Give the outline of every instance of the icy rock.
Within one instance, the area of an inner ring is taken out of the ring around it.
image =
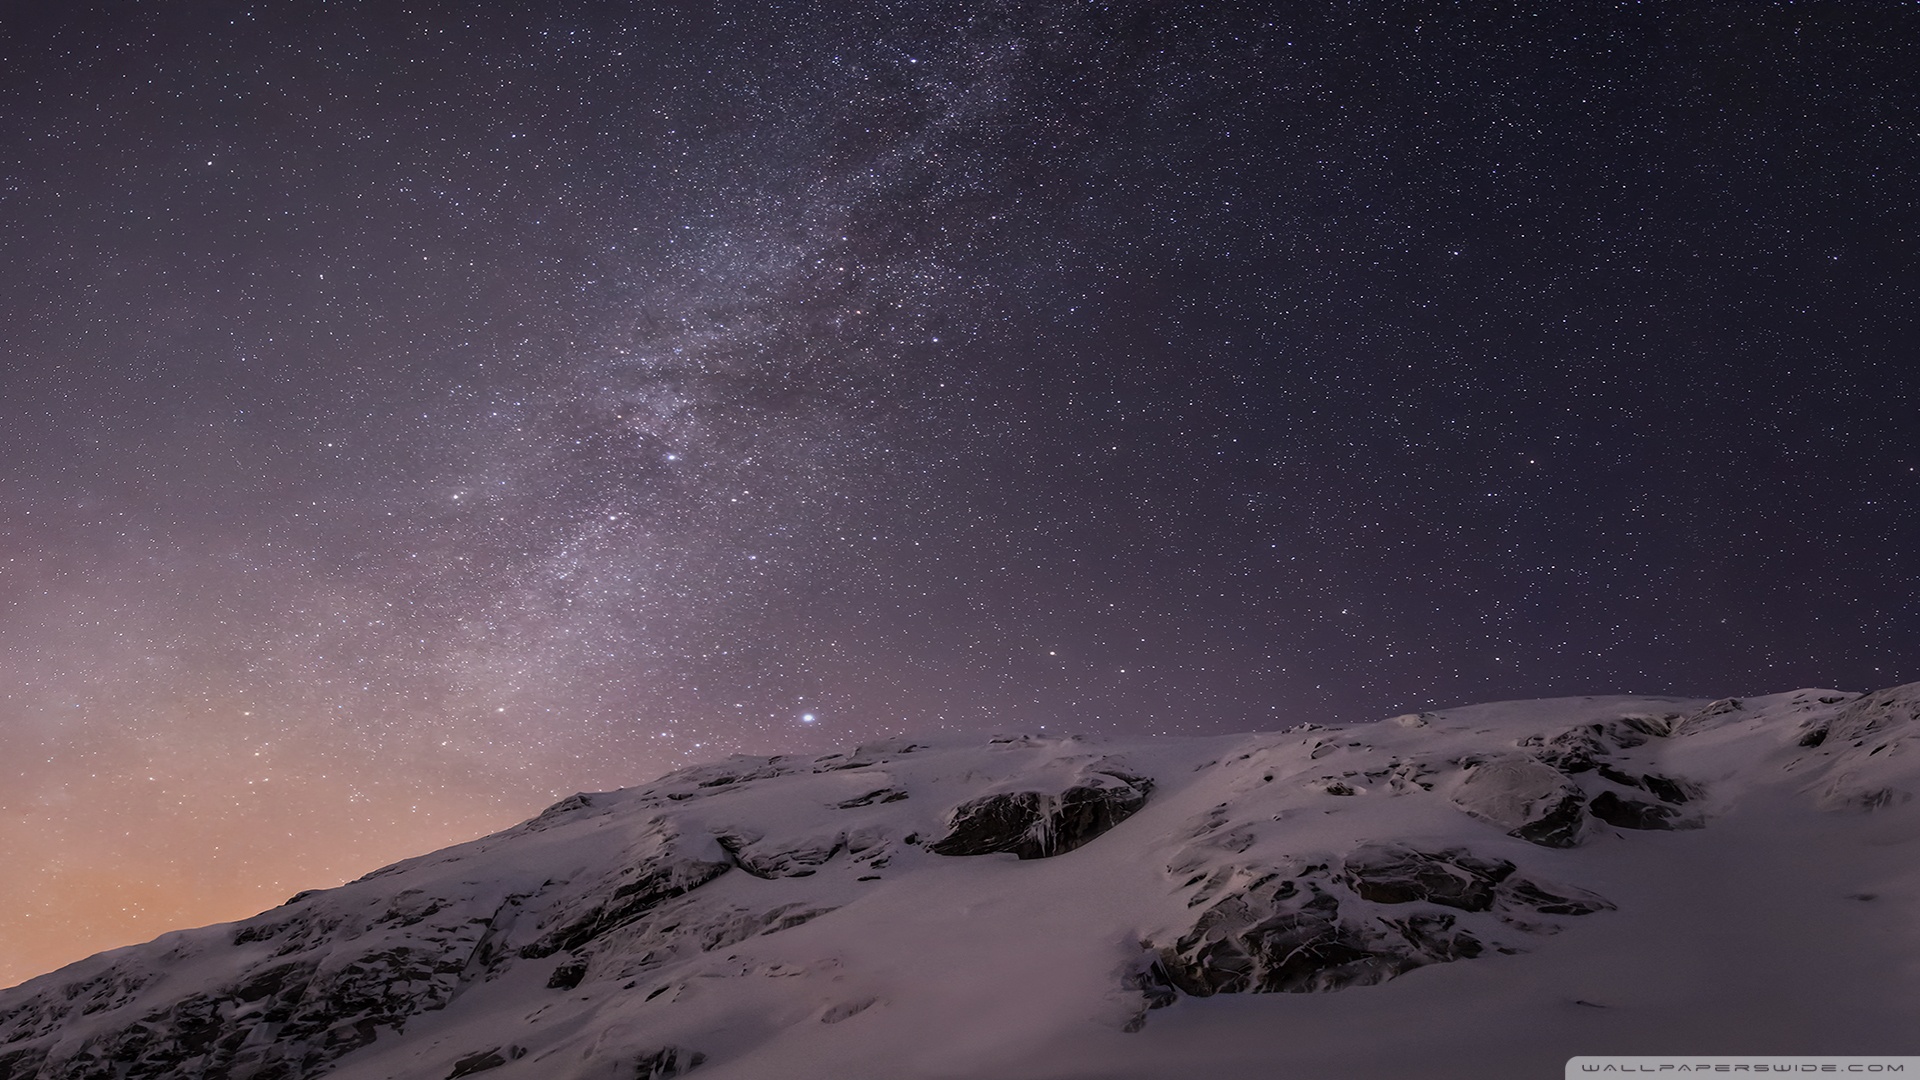
[[[1522,741],[1521,746],[1539,748],[1533,751],[1533,756],[1542,763],[1565,774],[1574,774],[1594,769],[1597,763],[1608,756],[1609,748],[1600,740],[1605,728],[1599,724],[1591,724],[1571,729],[1549,738],[1534,736]]]
[[[1584,792],[1558,770],[1529,757],[1507,756],[1473,765],[1452,796],[1453,804],[1469,814],[1508,830],[1509,835],[1546,847],[1568,848],[1576,845],[1583,822]]]
[[[1109,830],[1144,806],[1153,782],[1148,778],[1117,772],[1102,772],[1057,794],[1029,791],[993,794],[961,804],[950,813],[946,836],[927,844],[928,851],[955,857],[1009,852],[1024,860],[1042,858],[1074,850]]]
[[[1427,961],[1414,959],[1405,941],[1374,926],[1340,919],[1340,900],[1330,891],[1323,866],[1312,873],[1221,898],[1200,913],[1191,927],[1159,951],[1158,964],[1173,988],[1198,997],[1219,993],[1322,992],[1381,982]]]
[[[847,849],[847,839],[844,834],[835,833],[785,843],[746,839],[732,835],[720,836],[719,845],[730,854],[740,869],[755,877],[767,880],[778,878],[810,876],[836,855]]]
[[[1373,844],[1349,852],[1336,874],[1327,863],[1294,862],[1282,867],[1230,866],[1216,871],[1189,901],[1199,911],[1190,926],[1159,937],[1174,940],[1156,949],[1151,968],[1134,974],[1123,984],[1144,994],[1149,1008],[1166,1004],[1160,984],[1197,997],[1219,993],[1325,992],[1379,983],[1421,966],[1473,958],[1496,946],[1491,937],[1503,926],[1538,932],[1553,930],[1521,922],[1518,916],[1584,915],[1613,908],[1607,900],[1579,889],[1543,885],[1519,876],[1512,861],[1478,856],[1463,847],[1431,852],[1396,844]],[[1408,908],[1405,912],[1367,917],[1366,904]]]
[[[582,957],[573,957],[564,962],[553,971],[546,984],[549,989],[571,990],[579,986],[586,974],[589,966],[588,960]]]
[[[1515,867],[1512,862],[1476,858],[1461,848],[1430,854],[1399,846],[1375,845],[1360,849],[1345,858],[1346,883],[1359,897],[1379,903],[1393,904],[1422,901],[1466,911],[1486,911],[1493,906],[1496,885],[1513,874]]]
[[[452,1080],[501,1067],[511,1060],[517,1060],[527,1054],[526,1048],[517,1046],[507,1046],[471,1053],[455,1061],[451,1070],[447,1075],[447,1080]]]
[[[1611,791],[1605,791],[1594,797],[1588,807],[1595,818],[1617,827],[1638,830],[1670,830],[1697,828],[1702,826],[1699,820],[1681,817],[1679,811],[1669,806],[1621,797]]]
[[[586,904],[585,909],[570,916],[560,928],[521,950],[522,957],[536,958],[560,951],[576,950],[604,934],[631,923],[668,900],[679,897],[715,879],[735,866],[734,861],[681,857],[672,849],[644,862],[632,871],[632,878],[614,889],[606,899]]]
[[[704,1053],[675,1046],[667,1046],[642,1054],[636,1062],[633,1075],[636,1080],[670,1080],[684,1075],[703,1063],[707,1059]]]
[[[901,801],[908,798],[908,792],[895,788],[880,788],[861,796],[835,803],[837,809],[851,809],[869,806],[877,803],[887,803]]]
[[[1698,798],[1703,793],[1699,786],[1686,781],[1650,773],[1640,776],[1641,783],[1645,789],[1664,802],[1680,805]]]

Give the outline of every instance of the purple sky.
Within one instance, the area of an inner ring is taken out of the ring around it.
[[[232,917],[530,814],[559,794],[637,783],[694,758],[832,747],[899,731],[1228,732],[1505,698],[1624,691],[1712,696],[1816,685],[1862,689],[1918,679],[1915,256],[1916,13],[1909,6],[1441,5],[961,3],[872,4],[74,3],[0,13],[0,856],[0,984],[172,927]]]

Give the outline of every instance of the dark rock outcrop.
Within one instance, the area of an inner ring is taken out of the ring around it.
[[[707,1059],[704,1053],[675,1046],[668,1046],[642,1054],[635,1063],[634,1080],[670,1080],[684,1075],[700,1065]]]
[[[1701,825],[1696,819],[1683,817],[1679,811],[1670,806],[1621,797],[1611,791],[1605,791],[1594,797],[1587,807],[1595,818],[1617,827],[1638,830],[1669,830],[1697,828]]]
[[[550,989],[570,990],[576,988],[583,981],[589,966],[589,961],[583,957],[571,957],[556,968],[545,985]]]
[[[11,1051],[0,1052],[0,1080],[37,1080],[47,1057],[47,1050],[43,1047],[28,1047]]]
[[[907,792],[894,788],[881,788],[861,796],[839,802],[834,805],[841,809],[854,809],[880,803],[888,803],[901,801],[909,797]]]
[[[989,795],[963,804],[951,811],[946,835],[926,845],[929,852],[956,857],[1009,852],[1022,859],[1044,858],[1070,851],[1101,835],[1143,807],[1153,784],[1148,778],[1117,772],[1102,772],[1057,794],[1023,791]]]
[[[1194,996],[1242,992],[1316,992],[1381,982],[1424,962],[1393,946],[1398,937],[1340,917],[1340,900],[1328,889],[1322,866],[1319,873],[1284,879],[1247,893],[1225,896],[1201,912],[1189,929],[1159,951],[1159,963],[1172,987]]]
[[[507,1046],[471,1053],[455,1061],[451,1070],[447,1075],[447,1080],[453,1080],[504,1066],[509,1060],[517,1060],[527,1054],[525,1048],[517,1046]]]
[[[670,852],[649,860],[632,870],[632,879],[617,887],[606,900],[593,904],[540,941],[521,949],[522,957],[536,958],[560,951],[576,950],[604,934],[631,923],[668,900],[684,895],[733,868],[734,862],[677,857]]]
[[[1345,859],[1344,883],[1358,896],[1379,903],[1394,904],[1422,901],[1470,912],[1487,911],[1493,906],[1496,886],[1514,873],[1515,865],[1504,860],[1476,858],[1461,848],[1430,854],[1399,846],[1375,845],[1356,851]]]
[[[1284,868],[1235,867],[1212,874],[1188,901],[1200,913],[1167,944],[1156,946],[1151,966],[1131,974],[1124,984],[1146,995],[1148,1008],[1166,1004],[1160,985],[1195,996],[1239,992],[1323,992],[1382,982],[1417,967],[1476,957],[1488,950],[1502,925],[1540,930],[1520,920],[1540,916],[1589,914],[1613,907],[1601,897],[1560,886],[1549,888],[1519,876],[1514,863],[1477,856],[1461,847],[1431,853],[1402,845],[1368,845],[1347,855],[1337,873],[1326,863],[1298,864]],[[1406,913],[1370,917],[1359,901],[1410,908]]]
[[[1641,783],[1646,790],[1664,802],[1679,805],[1692,801],[1702,793],[1699,787],[1687,781],[1650,773],[1640,776]]]

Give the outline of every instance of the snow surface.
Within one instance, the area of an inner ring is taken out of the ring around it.
[[[1866,695],[1810,690],[1735,701],[1600,697],[1486,704],[1345,727],[1207,738],[902,740],[823,757],[732,758],[623,791],[572,797],[520,827],[397,865],[240,922],[181,932],[88,959],[0,994],[0,1079],[93,1076],[424,1078],[770,1078],[1551,1077],[1572,1054],[1920,1054],[1920,884],[1916,685]],[[1354,962],[1254,970],[1315,992],[1232,993],[1238,973],[1209,942],[1295,924],[1335,905]],[[931,851],[981,805],[1054,814],[1029,831],[1036,858]],[[1367,867],[1397,857],[1479,897],[1404,896],[1407,880],[1369,879]]]

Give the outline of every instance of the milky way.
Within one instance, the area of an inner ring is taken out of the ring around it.
[[[0,983],[178,926],[232,917],[519,819],[566,792],[636,784],[689,760],[831,747],[907,731],[1224,732],[1512,697],[1631,692],[1722,695],[1826,684],[1855,690],[1916,679],[1914,254],[1915,14],[1905,9],[1350,6],[1138,3],[668,5],[78,5],[0,17],[0,462]]]

